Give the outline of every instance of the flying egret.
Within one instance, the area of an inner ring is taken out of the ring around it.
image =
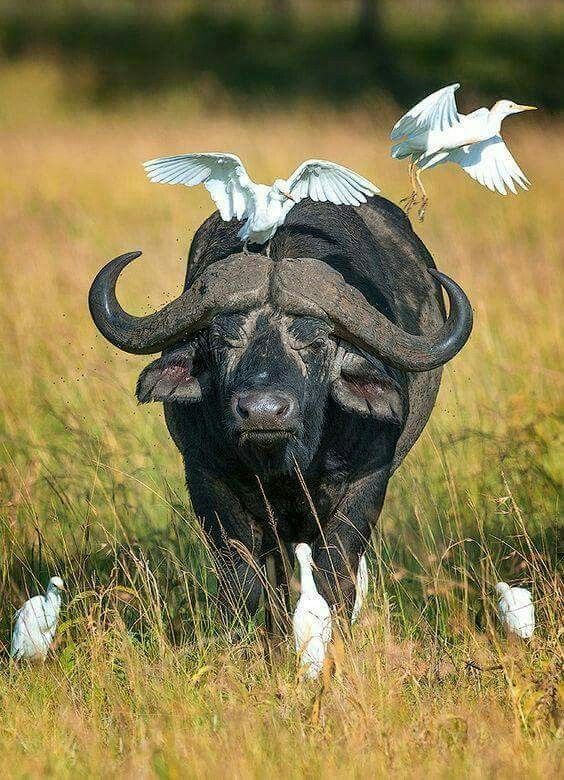
[[[331,640],[332,632],[330,607],[319,593],[316,587],[312,572],[313,565],[312,552],[310,546],[304,543],[299,543],[295,549],[295,554],[299,564],[300,570],[301,594],[293,618],[293,626],[296,651],[299,655],[300,665],[305,677],[313,680],[318,677],[323,667],[327,646]]]
[[[312,159],[301,164],[287,180],[277,178],[271,186],[255,183],[249,176],[239,157],[229,153],[194,153],[154,159],[143,164],[149,178],[152,182],[192,186],[203,183],[217,206],[224,222],[235,218],[245,221],[237,236],[245,242],[263,244],[270,240],[295,204],[308,196],[315,201],[329,201],[335,204],[358,206],[371,196],[379,192],[378,188],[368,180],[345,167],[329,161]]]
[[[496,583],[496,591],[499,596],[499,615],[507,631],[515,634],[524,640],[532,637],[535,626],[535,613],[530,592],[526,588],[511,587],[505,582]]]
[[[359,616],[363,603],[367,596],[369,583],[366,556],[363,554],[360,559],[357,573],[355,595],[355,600],[351,619],[351,623],[355,623]]]
[[[506,195],[508,189],[516,195],[516,184],[526,190],[530,183],[515,161],[500,135],[502,120],[511,114],[532,110],[537,107],[516,104],[509,100],[499,100],[490,109],[482,107],[467,115],[458,113],[454,94],[461,84],[452,84],[433,93],[413,107],[395,124],[391,134],[391,140],[404,139],[392,147],[391,156],[396,159],[411,157],[409,168],[412,190],[411,195],[401,201],[405,203],[407,213],[414,204],[420,202],[419,219],[423,219],[428,198],[421,180],[421,172],[444,162],[456,162],[474,179],[491,190]],[[421,189],[421,201],[416,186]]]
[[[61,593],[64,589],[63,580],[56,575],[49,580],[45,595],[38,595],[31,598],[16,612],[11,647],[11,657],[16,660],[44,661],[55,635],[61,603]]]

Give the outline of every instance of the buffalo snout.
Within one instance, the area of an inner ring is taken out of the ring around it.
[[[232,408],[239,430],[247,433],[271,431],[292,433],[298,426],[298,405],[296,399],[289,394],[281,391],[267,390],[254,390],[237,393],[232,397]]]

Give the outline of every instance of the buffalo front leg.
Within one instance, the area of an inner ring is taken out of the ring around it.
[[[228,629],[240,634],[258,610],[263,588],[263,574],[261,570],[260,553],[262,545],[262,534],[235,495],[226,487],[224,483],[208,473],[192,470],[187,476],[193,505],[199,517],[212,555],[215,561],[218,584],[218,606],[223,622]]]
[[[356,590],[356,580],[360,558],[364,553],[369,542],[372,529],[376,526],[385,496],[389,471],[385,468],[357,482],[343,499],[328,523],[315,541],[313,547],[314,562],[316,566],[315,577],[318,588],[333,610],[350,619],[354,605]]]
[[[235,637],[241,637],[247,628],[250,620],[257,612],[263,589],[258,561],[253,556],[250,550],[235,540],[231,540],[231,544],[219,550],[215,551],[214,556],[216,564],[218,581],[218,605],[222,621],[226,629]]]
[[[290,582],[293,570],[293,551],[287,547],[281,542],[277,545],[269,545],[267,549],[263,551],[266,577],[265,588],[265,619],[267,631],[273,638],[280,638],[286,636],[290,627]]]

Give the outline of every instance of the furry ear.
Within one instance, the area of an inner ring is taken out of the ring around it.
[[[186,348],[162,356],[147,366],[141,373],[137,382],[136,395],[139,403],[146,403],[154,401],[185,403],[191,403],[200,400],[202,396],[201,387],[198,380],[193,374],[193,349]]]
[[[383,364],[375,359],[368,359],[355,352],[346,351],[343,357],[339,375],[333,382],[331,386],[331,394],[334,400],[343,408],[348,411],[376,418],[381,421],[397,425],[401,425],[404,419],[404,406],[400,386],[386,372]]]

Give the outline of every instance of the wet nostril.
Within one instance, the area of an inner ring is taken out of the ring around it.
[[[269,391],[246,391],[233,396],[232,409],[235,417],[248,426],[255,428],[282,427],[292,420],[296,406],[295,402],[284,393],[280,393]]]
[[[290,404],[286,401],[281,401],[283,402],[280,402],[275,410],[275,415],[278,417],[285,417],[289,409]]]
[[[241,398],[236,399],[235,410],[237,415],[243,419],[248,419],[249,415],[249,408],[247,402]]]

